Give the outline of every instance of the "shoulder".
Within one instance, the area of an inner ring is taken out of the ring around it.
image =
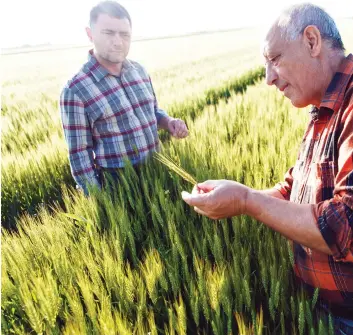
[[[70,96],[76,95],[79,97],[82,89],[86,88],[91,85],[94,84],[94,79],[90,69],[88,63],[85,63],[77,73],[65,83],[62,89],[61,96],[66,95],[72,95]]]
[[[139,73],[141,76],[149,78],[149,75],[147,71],[144,66],[143,66],[139,63],[135,61],[131,60],[127,60],[128,63],[130,67],[131,68]]]

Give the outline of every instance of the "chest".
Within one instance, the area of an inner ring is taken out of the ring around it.
[[[336,116],[334,116],[310,124],[301,144],[299,155],[292,173],[293,177],[293,182],[291,196],[291,201],[298,203],[317,203],[333,197],[335,181],[338,171],[338,154],[337,143],[338,131],[337,127]]]
[[[92,124],[96,122],[104,122],[117,121],[131,118],[136,119],[146,118],[149,119],[153,117],[154,107],[154,96],[152,87],[149,78],[138,76],[129,75],[118,77],[109,75],[104,78],[98,83],[90,87],[89,98],[86,102],[86,110]]]

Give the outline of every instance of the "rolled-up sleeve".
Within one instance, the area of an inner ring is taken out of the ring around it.
[[[334,198],[314,205],[314,213],[317,219],[317,224],[324,239],[331,250],[335,261],[353,262],[353,168],[353,104],[350,104],[344,114],[341,124],[341,130],[338,140],[338,150],[339,154],[338,163],[338,172],[336,176],[334,194]]]
[[[94,158],[93,153],[93,142],[91,128],[87,116],[85,112],[84,105],[80,98],[68,88],[65,88],[62,92],[60,99],[60,105],[62,124],[66,141],[68,146],[70,166],[73,177],[79,186],[83,189],[86,194],[88,193],[87,186],[92,185],[101,186],[95,172]]]

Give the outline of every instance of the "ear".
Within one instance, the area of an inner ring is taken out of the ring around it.
[[[305,29],[303,33],[303,37],[304,43],[308,48],[311,56],[316,57],[320,54],[322,46],[322,37],[320,32],[317,27],[313,25],[308,25]]]
[[[92,35],[92,31],[90,27],[86,27],[86,33],[91,43],[92,41],[93,43]]]

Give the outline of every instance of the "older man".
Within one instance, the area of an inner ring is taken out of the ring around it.
[[[158,150],[159,144],[157,128],[167,129],[175,138],[184,138],[189,134],[184,121],[169,117],[166,112],[158,108],[157,102],[150,77],[144,68],[139,64],[126,58],[130,49],[132,29],[130,16],[124,7],[114,1],[104,1],[93,7],[90,13],[90,26],[86,28],[88,37],[94,45],[94,49],[89,51],[88,60],[81,69],[67,84],[62,92],[60,102],[63,127],[69,151],[69,157],[72,174],[78,185],[87,193],[87,186],[92,185],[101,186],[102,181],[100,176],[107,176],[117,181],[121,170],[125,165],[126,158],[135,166],[144,162],[151,152]]]
[[[341,327],[349,334],[353,333],[353,139],[353,58],[351,54],[345,57],[343,44],[340,35],[332,18],[322,9],[311,4],[295,5],[283,12],[270,29],[266,37],[263,51],[266,64],[266,80],[268,85],[275,85],[297,108],[312,105],[311,120],[305,133],[298,160],[293,168],[288,171],[283,182],[270,190],[258,191],[233,181],[221,180],[211,180],[197,185],[191,194],[183,191],[182,198],[199,213],[214,219],[224,218],[244,214],[249,215],[262,222],[294,242],[295,264],[296,275],[309,287],[320,288],[320,295],[324,303],[337,319],[337,328]]]

